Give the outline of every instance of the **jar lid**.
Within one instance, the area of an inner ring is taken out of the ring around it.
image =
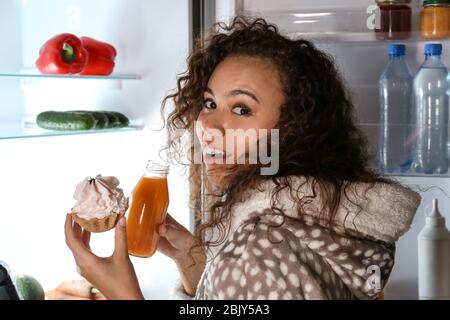
[[[450,4],[450,0],[426,0],[422,2],[424,6],[431,5],[448,4]]]
[[[379,4],[407,4],[411,3],[412,0],[376,0],[376,3]]]

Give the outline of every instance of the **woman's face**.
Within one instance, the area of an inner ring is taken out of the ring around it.
[[[280,76],[275,66],[267,60],[260,58],[241,56],[228,57],[218,65],[211,76],[204,94],[204,105],[198,117],[196,128],[196,134],[201,144],[203,157],[209,180],[215,184],[220,184],[220,180],[226,173],[226,169],[236,164],[243,164],[242,159],[248,159],[249,151],[256,150],[250,146],[255,146],[260,134],[264,132],[258,129],[273,129],[278,122],[281,106],[284,101],[284,96]]]

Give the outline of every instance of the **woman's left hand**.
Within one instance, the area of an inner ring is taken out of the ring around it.
[[[126,222],[124,217],[120,219],[115,228],[115,248],[113,253],[110,257],[104,258],[96,256],[90,249],[90,237],[91,233],[81,228],[77,223],[73,221],[71,216],[67,215],[65,223],[65,231],[66,243],[72,252],[76,262],[79,274],[83,277],[99,290],[107,299],[144,299],[138,283],[134,268],[129,257],[128,252],[126,228]]]

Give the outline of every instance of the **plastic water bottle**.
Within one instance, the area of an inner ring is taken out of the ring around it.
[[[388,47],[389,61],[380,78],[379,83],[380,105],[380,127],[379,160],[382,170],[391,173],[405,172],[409,170],[412,158],[411,149],[411,144],[408,140],[410,130],[413,95],[413,78],[405,61],[406,47],[400,44],[393,44]]]
[[[426,217],[425,225],[418,236],[418,275],[419,299],[423,300],[450,299],[450,232],[446,229],[445,219],[439,212],[437,199],[433,199],[433,210]]]
[[[414,126],[415,141],[413,155],[413,162],[412,167],[415,172],[420,173],[431,174],[435,173],[442,174],[447,172],[448,168],[447,148],[448,132],[448,98],[446,94],[447,90],[447,69],[441,62],[442,44],[428,44],[424,46],[426,59],[414,79],[415,109],[415,117]]]

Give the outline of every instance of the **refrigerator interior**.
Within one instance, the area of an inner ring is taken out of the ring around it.
[[[129,195],[143,173],[147,160],[158,157],[158,152],[166,143],[165,130],[161,130],[160,106],[165,95],[176,86],[176,75],[184,71],[190,43],[189,1],[103,0],[45,0],[39,1],[9,0],[0,2],[0,75],[0,95],[2,99],[0,111],[0,195],[0,259],[8,264],[13,275],[28,274],[38,279],[46,290],[51,290],[62,281],[79,278],[73,256],[65,244],[63,227],[66,214],[74,204],[73,194],[76,184],[86,177],[99,174],[118,176],[125,194]],[[93,37],[113,44],[118,52],[113,76],[119,75],[119,80],[101,79],[97,80],[21,77],[16,75],[35,73],[34,63],[38,56],[40,47],[50,37],[64,32]],[[42,137],[23,127],[43,110],[68,110],[75,109],[121,111],[130,118],[133,127],[128,130],[91,134]],[[177,275],[176,267],[170,259],[156,253],[151,259],[132,258],[145,298],[158,299],[169,298]],[[189,228],[188,191],[187,173],[181,166],[172,166],[169,175],[169,192],[170,202],[168,212]],[[104,257],[112,253],[114,231],[103,234],[94,234],[92,240],[93,251]],[[5,74],[15,75],[9,78]]]
[[[217,20],[228,21],[236,14],[258,17],[262,17],[278,26],[281,32],[295,38],[305,38],[311,40],[320,48],[332,55],[351,93],[356,110],[358,123],[367,136],[373,153],[376,152],[380,130],[379,115],[378,80],[388,60],[387,49],[389,43],[404,43],[407,47],[407,62],[414,76],[424,59],[423,48],[426,41],[420,39],[418,34],[419,18],[422,2],[418,0],[412,0],[413,22],[413,32],[410,39],[394,41],[376,41],[373,29],[376,22],[375,14],[376,5],[374,0],[323,0],[319,1],[309,0],[296,1],[292,0],[232,0],[230,1],[216,1],[215,14]],[[390,176],[390,178],[400,181],[420,193],[423,198],[411,228],[397,243],[395,267],[384,293],[387,299],[418,299],[417,263],[417,236],[424,224],[426,212],[430,210],[433,197],[439,199],[441,212],[449,221],[450,217],[450,180],[448,173],[441,176]],[[444,46],[442,60],[450,68],[450,40],[427,42],[441,42]]]
[[[37,278],[48,291],[62,281],[78,277],[72,256],[64,241],[63,225],[66,214],[73,204],[72,197],[76,184],[85,177],[98,174],[118,176],[125,192],[129,194],[141,175],[148,159],[156,156],[159,149],[165,142],[164,131],[152,130],[161,126],[159,111],[162,99],[169,90],[175,87],[176,75],[184,70],[189,48],[189,1],[103,0],[7,0],[0,3],[0,74],[31,73],[41,45],[51,36],[64,32],[87,35],[111,42],[119,49],[115,74],[138,76],[139,80],[93,80],[17,78],[0,77],[0,94],[2,101],[0,112],[0,135],[18,138],[23,134],[21,126],[41,111],[50,109],[67,110],[80,106],[94,110],[108,109],[125,112],[137,129],[143,129],[100,134],[12,139],[0,139],[0,260],[7,262],[14,274],[29,274]],[[281,30],[294,36],[310,37],[319,46],[334,56],[353,95],[359,119],[372,144],[376,146],[378,135],[378,79],[387,61],[386,50],[388,43],[373,40],[373,31],[366,29],[372,14],[366,10],[375,3],[371,0],[301,0],[221,0],[216,2],[216,19],[223,21],[240,12],[262,16],[279,25]],[[431,199],[439,197],[441,213],[450,219],[450,200],[441,190],[448,192],[450,180],[446,177],[394,177],[416,189],[429,190],[421,192],[423,200],[410,231],[397,242],[396,263],[385,293],[387,298],[417,299],[417,235],[424,223],[424,212],[431,207]],[[132,258],[146,298],[168,298],[177,273],[173,262],[158,254],[149,259]],[[169,178],[170,205],[168,211],[185,226],[189,225],[187,202],[189,186],[181,168],[172,168]],[[416,72],[422,60],[423,41],[413,39],[406,41],[411,72]],[[93,248],[103,256],[112,253],[112,232],[93,237]],[[450,67],[450,42],[445,41],[443,61]],[[414,0],[416,21],[420,2]]]

